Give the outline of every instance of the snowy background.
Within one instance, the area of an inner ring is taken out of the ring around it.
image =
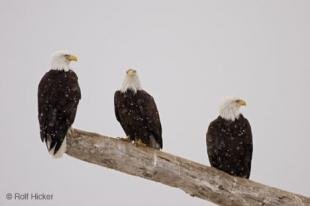
[[[209,165],[205,143],[205,133],[210,121],[217,117],[219,104],[224,96],[238,96],[248,101],[248,107],[242,109],[243,114],[251,121],[254,138],[254,149],[251,178],[256,181],[305,195],[310,196],[309,132],[310,102],[310,0],[296,0],[190,1],[167,0],[149,1],[83,1],[0,0],[0,95],[1,166],[0,175],[0,205],[69,205],[82,206],[91,202],[91,206],[114,205],[118,206],[129,205],[168,206],[179,205],[198,206],[207,205],[205,201],[190,197],[182,191],[77,160],[67,156],[59,160],[51,159],[40,139],[37,115],[37,86],[42,75],[49,70],[50,56],[53,51],[67,48],[80,57],[80,61],[72,65],[79,76],[82,95],[74,127],[113,136],[123,136],[123,132],[114,115],[113,104],[114,91],[119,88],[127,68],[134,68],[138,70],[144,88],[154,96],[160,113],[163,129],[164,151]],[[29,193],[34,192],[55,194],[52,201],[29,201],[5,200],[5,194],[9,192]]]

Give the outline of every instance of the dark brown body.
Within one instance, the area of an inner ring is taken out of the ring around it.
[[[67,71],[59,70],[49,70],[42,78],[39,84],[38,91],[38,115],[40,126],[40,130],[41,140],[44,142],[49,142],[51,146],[47,149],[50,150],[55,147],[54,153],[55,155],[62,143],[68,130],[74,121],[77,109],[78,104],[81,97],[81,93],[79,87],[77,75],[71,70]]]
[[[226,120],[221,117],[219,117],[210,124],[206,137],[207,143],[207,147],[209,159],[211,166],[235,176],[249,178],[251,170],[251,164],[253,147],[252,142],[252,134],[250,125],[247,119],[240,114],[239,118],[234,121]]]
[[[150,147],[158,149],[162,148],[163,145],[162,140],[162,131],[160,119],[156,105],[153,97],[143,90],[139,90],[135,93],[130,89],[123,93],[120,91],[116,91],[114,96],[115,114],[117,119],[120,123],[126,134],[129,138],[131,140],[137,141],[141,140],[145,144]]]

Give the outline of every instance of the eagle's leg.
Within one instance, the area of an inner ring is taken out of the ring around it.
[[[71,127],[70,127],[67,132],[66,136],[71,137],[72,137],[73,132],[73,128]]]
[[[134,141],[134,145],[135,144],[139,146],[148,147],[145,143],[143,143],[141,139],[138,139]]]
[[[130,142],[132,142],[132,141],[129,136],[125,136],[127,137],[119,137],[117,138],[123,141]]]

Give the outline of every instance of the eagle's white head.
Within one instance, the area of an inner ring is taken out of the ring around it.
[[[129,69],[126,71],[126,75],[121,88],[121,92],[125,93],[128,89],[131,89],[135,94],[138,90],[142,90],[141,84],[136,70],[130,69]]]
[[[51,61],[51,69],[56,70],[62,70],[67,71],[71,68],[69,66],[71,61],[77,61],[78,59],[77,57],[69,52],[63,51],[55,51],[57,52],[53,53]]]
[[[220,107],[220,111],[219,112],[221,117],[227,120],[229,120],[234,121],[234,120],[239,118],[240,113],[239,110],[241,106],[246,106],[246,102],[243,100],[239,98],[229,98],[225,100]]]

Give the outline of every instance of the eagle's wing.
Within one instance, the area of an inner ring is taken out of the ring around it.
[[[251,128],[249,121],[245,118],[244,117],[245,121],[245,132],[242,138],[244,139],[245,145],[244,143],[245,155],[244,164],[246,167],[245,169],[247,174],[246,177],[249,178],[251,170],[251,165],[253,149],[252,133]]]
[[[114,97],[114,109],[116,118],[119,123],[120,121],[119,110],[117,109],[119,109],[118,105],[118,101],[120,97],[121,93],[122,92],[118,90],[118,91],[115,92]]]
[[[219,147],[216,132],[216,124],[217,124],[216,120],[212,122],[211,122],[208,128],[208,130],[206,136],[207,151],[208,155],[209,161],[212,167],[214,167],[219,168],[221,163],[220,159],[219,158],[219,152],[220,154]]]
[[[141,90],[141,94],[142,94],[144,98],[139,103],[141,107],[140,108],[141,115],[144,121],[144,123],[147,128],[149,132],[153,134],[156,141],[160,146],[161,149],[163,145],[162,136],[162,128],[160,118],[156,104],[153,97],[150,95],[145,91]]]
[[[81,95],[77,77],[74,72],[69,72],[72,77],[67,81],[71,81],[68,85],[62,82],[56,80],[52,82],[48,73],[42,78],[39,84],[38,91],[38,98],[39,120],[40,126],[41,140],[47,143],[49,151],[50,150],[55,147],[54,152],[55,155],[62,143],[68,130],[74,121],[78,105]]]

